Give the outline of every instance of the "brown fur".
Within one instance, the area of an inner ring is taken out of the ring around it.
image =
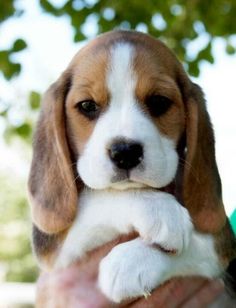
[[[183,188],[183,198],[185,206],[189,209],[191,216],[196,227],[201,231],[208,231],[212,233],[216,233],[220,231],[225,224],[226,218],[222,199],[221,182],[215,158],[214,136],[212,127],[201,90],[198,86],[193,85],[186,106],[186,136],[187,142],[186,167],[184,171]]]
[[[145,111],[144,99],[152,93],[168,96],[174,103],[168,112],[158,119],[152,119],[162,133],[179,143],[178,150],[181,159],[178,173],[175,182],[175,194],[185,207],[189,210],[195,226],[199,231],[215,234],[220,237],[218,249],[227,259],[231,259],[232,253],[225,254],[219,247],[223,245],[224,234],[230,231],[226,224],[226,217],[222,201],[221,188],[221,183],[215,159],[214,138],[213,132],[201,90],[191,82],[174,56],[161,42],[141,33],[117,31],[109,33],[99,37],[91,42],[76,55],[63,75],[48,91],[45,97],[35,136],[34,147],[34,153],[29,181],[29,186],[32,209],[33,221],[37,228],[35,239],[36,253],[43,258],[51,260],[55,250],[66,231],[70,226],[77,212],[77,202],[79,191],[83,185],[74,170],[75,160],[83,149],[93,130],[96,121],[90,121],[77,112],[75,106],[80,100],[93,99],[99,104],[104,113],[109,102],[110,94],[107,89],[105,79],[110,47],[117,41],[127,41],[134,44],[136,52],[134,63],[134,69],[138,77],[136,96]],[[46,247],[37,247],[41,245]]]
[[[75,177],[71,161],[70,154],[66,139],[64,111],[64,100],[66,95],[69,90],[69,73],[64,73],[57,83],[51,86],[44,97],[42,108],[35,135],[34,144],[34,151],[29,180],[29,192],[32,205],[32,212],[33,222],[37,225],[39,229],[46,233],[57,233],[70,226],[76,213],[76,205],[78,193],[75,186]]]

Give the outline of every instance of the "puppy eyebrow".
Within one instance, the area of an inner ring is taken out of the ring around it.
[[[155,77],[154,76],[149,79],[150,84],[154,86],[154,85],[159,88],[169,89],[178,91],[178,86],[176,82],[171,78],[167,76],[164,76],[161,74]]]
[[[77,82],[76,80],[75,87],[78,88],[84,88],[91,87],[91,84],[95,83],[93,82],[95,81],[91,80],[88,78],[84,76],[79,76],[79,80]]]
[[[96,79],[92,79],[92,78],[90,79],[84,76],[79,76],[79,78],[74,84],[75,89],[84,91],[90,90],[96,86],[98,86],[100,83],[100,81]]]
[[[182,97],[181,92],[178,86],[174,80],[170,78],[162,78],[158,77],[152,77],[148,78],[145,80],[145,84],[141,85],[142,81],[143,80],[138,80],[137,86],[135,91],[136,93],[136,97],[141,98],[141,100],[145,99],[146,96],[150,95],[154,95],[156,94],[166,96],[173,100],[175,100],[177,97],[181,99]]]

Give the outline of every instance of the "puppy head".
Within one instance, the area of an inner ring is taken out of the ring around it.
[[[181,104],[181,93],[169,74],[165,73],[165,64],[154,60],[156,58],[138,40],[134,46],[131,40],[118,40],[105,46],[101,44],[93,48],[95,53],[90,56],[86,53],[85,57],[88,62],[86,67],[83,60],[77,62],[77,79],[68,96],[67,112],[70,134],[79,155],[77,167],[78,173],[85,184],[93,189],[126,189],[134,187],[149,187],[160,188],[170,183],[174,178],[178,163],[178,159],[176,151],[176,145],[184,127],[184,111]],[[91,67],[96,67],[97,75],[90,71]],[[101,62],[100,67],[96,64]]]
[[[220,181],[214,155],[214,137],[201,92],[188,78],[173,54],[160,42],[144,34],[133,32],[121,32],[108,33],[92,41],[76,55],[58,82],[52,86],[45,98],[36,134],[29,186],[33,205],[33,217],[36,224],[45,232],[57,232],[69,226],[76,213],[78,189],[82,184],[94,189],[163,188],[178,178],[182,184],[178,186],[184,205],[189,209],[196,227],[204,231],[216,232],[224,225],[225,216],[221,200]]]

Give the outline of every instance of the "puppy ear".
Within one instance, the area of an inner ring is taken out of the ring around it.
[[[201,89],[197,85],[193,84],[190,96],[186,104],[186,142],[185,165],[183,179],[183,193],[182,195],[184,204],[189,211],[193,220],[195,227],[201,231],[213,233],[218,232],[224,226],[226,219],[222,198],[221,182],[215,158],[215,143],[213,130],[208,113],[206,109],[204,97]]]
[[[76,213],[77,197],[77,189],[75,183],[75,177],[73,173],[72,164],[66,136],[65,121],[65,100],[70,87],[70,76],[69,72],[65,72],[56,83],[53,84],[46,93],[43,100],[40,114],[34,138],[33,149],[33,156],[28,184],[29,188],[29,195],[32,206],[32,215],[34,224],[41,230],[46,233],[57,233],[67,228],[72,222]]]

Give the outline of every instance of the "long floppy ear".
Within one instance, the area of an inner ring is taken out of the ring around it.
[[[65,72],[56,83],[53,84],[46,93],[42,103],[42,107],[34,138],[33,149],[33,157],[28,184],[29,190],[29,195],[32,206],[32,211],[33,223],[42,231],[46,233],[57,233],[67,228],[72,222],[75,216],[77,201],[77,192],[70,154],[67,142],[65,124],[65,99],[70,87],[70,72]]]
[[[185,163],[183,183],[183,191],[182,196],[184,204],[189,211],[193,220],[195,227],[200,231],[205,232],[216,233],[221,230],[225,223],[226,217],[222,200],[221,182],[215,158],[215,143],[213,130],[205,104],[204,96],[200,88],[196,85],[192,83],[192,89],[186,104],[186,144]]]

